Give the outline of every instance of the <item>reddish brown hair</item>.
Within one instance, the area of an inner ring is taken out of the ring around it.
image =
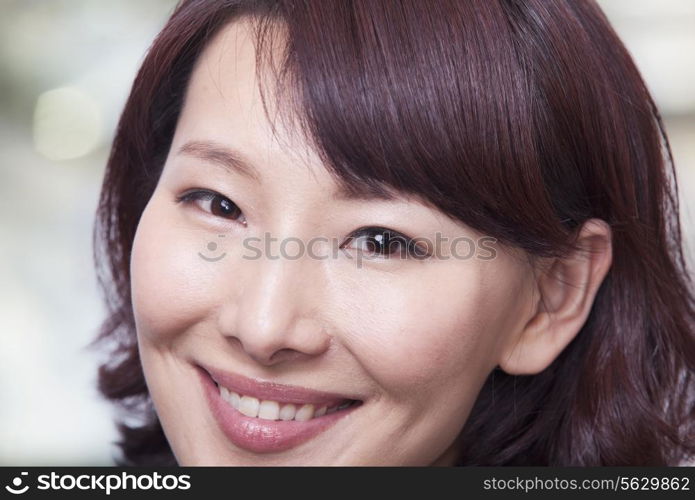
[[[576,228],[589,218],[601,218],[612,227],[613,265],[598,292],[590,316],[576,338],[549,368],[535,376],[511,376],[497,370],[491,373],[462,432],[459,463],[491,465],[637,465],[676,464],[693,455],[693,369],[695,364],[694,299],[682,252],[676,179],[663,124],[637,69],[599,8],[590,1],[494,0],[474,1],[184,0],[154,42],[136,78],[117,130],[104,181],[95,232],[95,253],[110,312],[98,339],[110,349],[110,359],[99,368],[99,390],[124,410],[120,425],[123,462],[145,464],[173,463],[173,458],[151,403],[139,359],[130,296],[129,258],[137,223],[156,184],[169,149],[193,65],[210,38],[227,23],[244,14],[256,19],[259,48],[282,25],[286,52],[277,75],[288,84],[299,114],[296,119],[338,181],[353,190],[390,188],[417,195],[441,211],[532,256],[561,256],[571,247]]]

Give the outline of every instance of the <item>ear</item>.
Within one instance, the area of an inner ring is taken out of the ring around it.
[[[583,224],[576,240],[579,249],[562,258],[556,258],[546,261],[534,284],[535,295],[533,303],[534,313],[519,332],[512,336],[502,350],[498,366],[511,375],[529,375],[538,373],[547,368],[575,337],[588,318],[596,294],[612,263],[611,230],[607,223],[599,219],[590,219]]]

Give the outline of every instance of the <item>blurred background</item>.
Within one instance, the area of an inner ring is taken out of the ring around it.
[[[99,398],[94,385],[98,355],[85,347],[95,335],[104,312],[96,285],[91,256],[91,229],[102,175],[117,120],[133,78],[147,48],[175,6],[175,0],[0,0],[0,465],[112,465],[114,432],[111,407]],[[634,57],[664,117],[678,170],[682,218],[688,256],[695,247],[695,0],[603,0],[599,2]]]

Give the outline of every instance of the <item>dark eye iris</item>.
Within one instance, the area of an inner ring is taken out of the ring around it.
[[[409,237],[386,228],[373,227],[360,230],[350,240],[350,245],[364,252],[390,258],[396,257],[405,258],[409,257],[420,258],[426,257],[426,250]]]
[[[178,201],[185,204],[193,204],[198,205],[200,209],[217,217],[221,217],[227,219],[234,220],[246,225],[246,220],[244,215],[240,208],[232,201],[228,198],[212,191],[196,190],[178,197]]]
[[[219,195],[215,195],[210,202],[210,210],[213,215],[228,218],[236,219],[241,215],[241,211],[237,205],[230,200]]]
[[[402,237],[389,231],[385,231],[380,233],[374,233],[371,235],[367,236],[366,244],[368,251],[382,255],[386,255],[390,256],[395,255],[402,255],[407,248],[407,244]]]

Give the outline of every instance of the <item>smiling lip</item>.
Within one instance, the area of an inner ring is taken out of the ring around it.
[[[359,405],[356,405],[305,421],[268,420],[245,416],[233,407],[221,397],[219,385],[242,395],[254,397],[260,400],[271,400],[280,403],[300,405],[311,404],[317,406],[334,406],[346,401],[356,401],[356,399],[337,394],[322,392],[295,386],[291,386],[250,379],[239,375],[208,368],[199,367],[199,373],[211,411],[221,429],[231,442],[240,448],[257,453],[264,453],[284,451],[299,445],[325,431],[344,417],[352,413]]]

